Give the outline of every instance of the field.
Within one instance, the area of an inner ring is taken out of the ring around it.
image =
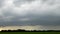
[[[60,32],[0,32],[0,34],[60,34]]]

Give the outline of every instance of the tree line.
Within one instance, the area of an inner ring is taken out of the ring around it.
[[[22,29],[18,29],[16,30],[1,30],[1,32],[60,32],[60,30],[26,30]]]

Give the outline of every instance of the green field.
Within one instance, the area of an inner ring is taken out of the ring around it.
[[[0,34],[60,34],[60,32],[0,32]]]

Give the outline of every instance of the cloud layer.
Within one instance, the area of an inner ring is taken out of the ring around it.
[[[36,25],[34,26],[10,26],[0,27],[0,31],[3,30],[16,30],[20,28],[20,29],[31,30],[60,30],[60,27],[59,29],[60,26],[42,26],[40,25],[41,26]]]
[[[0,25],[7,25],[5,26],[10,25],[10,26],[13,25],[11,26],[16,25],[45,25],[43,26],[48,25],[50,26],[51,25],[54,26],[52,25],[60,26],[60,20],[59,22],[60,18],[60,0],[0,0]]]

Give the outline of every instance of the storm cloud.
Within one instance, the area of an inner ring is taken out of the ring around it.
[[[60,0],[0,0],[0,25],[3,26],[1,25],[9,26],[13,25],[12,26],[16,25],[14,26],[19,25],[41,25],[45,26],[46,25],[51,26],[49,25],[55,26],[53,25],[60,26]]]

